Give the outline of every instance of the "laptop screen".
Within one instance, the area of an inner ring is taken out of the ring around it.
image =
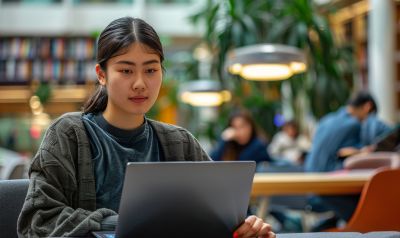
[[[232,161],[228,162],[164,162],[142,163],[128,163],[119,211],[119,219],[117,227],[117,237],[159,237],[163,236],[172,237],[232,237],[233,232],[245,219],[247,212],[255,167],[255,162],[245,162]]]
[[[400,124],[399,124],[386,133],[376,139],[377,140],[373,143],[376,146],[375,151],[397,151],[399,150],[400,138]]]

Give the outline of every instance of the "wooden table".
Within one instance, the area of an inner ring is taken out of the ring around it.
[[[352,171],[339,171],[323,173],[256,173],[253,180],[253,185],[251,193],[252,197],[263,197],[260,202],[257,214],[260,217],[264,217],[268,207],[268,196],[275,195],[292,195],[307,194],[330,195],[353,194],[357,194],[361,192],[364,185],[372,176],[374,174],[374,170],[356,170]]]

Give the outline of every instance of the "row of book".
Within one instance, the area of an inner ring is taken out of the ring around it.
[[[96,62],[93,60],[64,60],[66,61],[58,60],[43,60],[37,59],[35,60],[0,60],[0,84],[28,83],[32,80],[47,81],[51,81],[83,83],[89,80],[96,80],[95,67]]]
[[[96,42],[94,38],[86,37],[58,37],[54,38],[44,37],[2,37],[0,40],[0,59],[38,59],[36,58],[45,59],[71,59],[75,60],[90,59],[95,59],[95,52]]]

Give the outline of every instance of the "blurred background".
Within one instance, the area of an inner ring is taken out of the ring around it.
[[[369,89],[377,100],[380,109],[379,116],[385,122],[393,125],[399,121],[400,93],[399,57],[400,43],[400,2],[389,0],[274,0],[267,1],[247,0],[11,0],[0,0],[0,147],[9,149],[29,158],[36,152],[44,132],[51,120],[66,112],[79,110],[95,85],[95,55],[96,39],[103,28],[112,20],[127,15],[142,18],[151,24],[161,36],[166,55],[164,82],[157,102],[148,117],[185,127],[191,131],[208,151],[214,146],[227,122],[230,111],[243,108],[251,112],[258,126],[268,142],[286,121],[295,120],[299,125],[301,133],[312,139],[314,129],[320,118],[344,105],[352,93],[361,89]],[[247,80],[241,75],[229,73],[227,69],[228,53],[239,47],[266,43],[293,46],[304,54],[306,67],[301,72],[287,76],[284,80]],[[198,91],[221,93],[214,105],[201,105],[202,98],[197,98],[193,104],[182,96],[187,92],[196,92],[196,86]],[[202,84],[190,84],[194,82],[206,82]]]

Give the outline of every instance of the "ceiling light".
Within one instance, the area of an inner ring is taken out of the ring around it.
[[[256,44],[258,45],[253,45],[237,48],[229,52],[227,56],[226,67],[231,74],[235,74],[249,80],[281,80],[289,78],[294,74],[305,72],[307,68],[305,54],[298,48],[290,46],[277,44]]]
[[[223,103],[231,100],[231,93],[227,90],[223,90],[219,82],[211,80],[195,80],[197,81],[188,82],[182,85],[180,91],[180,98],[182,102],[189,104],[193,106],[218,106]]]

